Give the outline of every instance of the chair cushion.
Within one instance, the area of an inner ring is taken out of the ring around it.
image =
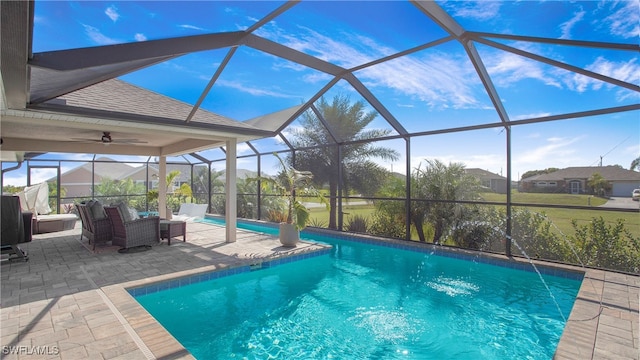
[[[135,220],[140,218],[136,209],[129,207],[128,208],[129,214],[132,220]]]
[[[90,207],[91,213],[92,216],[94,220],[99,220],[104,219],[107,217],[102,203],[101,202],[96,200],[97,201],[90,201],[88,205]]]
[[[123,222],[129,222],[134,220],[136,220],[132,218],[128,208],[127,205],[121,202],[117,204],[117,207],[119,211],[122,218]]]

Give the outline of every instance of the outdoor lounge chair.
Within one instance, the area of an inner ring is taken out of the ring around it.
[[[107,216],[100,202],[93,200],[91,200],[86,203],[75,204],[82,223],[81,241],[83,236],[88,238],[90,244],[92,244],[92,250],[94,250],[95,252],[96,244],[104,244],[113,240],[113,232],[111,222]]]
[[[49,189],[47,183],[44,182],[36,185],[26,187],[18,194],[23,212],[31,212],[33,216],[32,230],[34,234],[48,233],[74,229],[78,218],[73,214],[51,214],[51,209],[49,206]]]
[[[21,259],[27,262],[28,258],[27,253],[20,248],[18,244],[29,242],[32,240],[32,213],[21,211],[20,199],[16,196],[3,195],[1,202],[1,253],[8,256],[8,260]]]
[[[121,252],[126,252],[128,249],[142,246],[149,247],[156,244],[160,241],[160,236],[159,217],[150,217],[133,219],[125,206],[121,204],[117,206],[110,206],[104,207],[108,217],[111,221],[113,233],[112,245],[117,245],[121,247]]]
[[[169,212],[167,219],[172,220],[192,221],[202,219],[204,218],[208,205],[206,204],[182,203],[180,207],[179,211],[177,215],[171,215],[169,219]]]

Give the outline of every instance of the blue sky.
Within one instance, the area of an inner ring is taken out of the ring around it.
[[[274,1],[234,2],[210,1],[108,1],[35,1],[34,52],[103,45],[218,32],[244,30],[282,4]],[[444,37],[446,33],[408,1],[381,2],[303,1],[258,30],[255,34],[341,66],[349,68]],[[455,41],[448,43],[357,71],[356,75],[409,132],[421,132],[500,121],[463,47]],[[565,39],[638,44],[640,37],[640,1],[484,1],[480,2],[460,1],[438,2],[463,28],[474,31]],[[523,119],[639,103],[639,93],[476,42],[476,47],[510,118]],[[514,179],[526,171],[550,167],[593,166],[618,164],[628,168],[632,160],[640,155],[640,114],[636,111],[601,116],[512,127],[512,159]],[[240,121],[300,104],[307,100],[331,80],[329,75],[241,45],[203,104],[203,108]],[[414,168],[424,159],[437,158],[446,162],[464,162],[468,168],[481,168],[506,176],[506,142],[503,129],[495,129],[413,138],[411,148],[411,163]],[[228,51],[224,49],[188,55],[123,76],[124,80],[189,103],[194,103]],[[640,66],[637,52],[607,50],[504,40],[493,41],[638,85],[640,81]],[[341,81],[325,95],[329,99],[338,94],[348,94],[354,102],[363,98],[346,82]],[[379,145],[399,148],[403,158],[383,166],[402,172],[405,168],[404,141],[391,141]],[[262,152],[284,148],[275,139],[264,139],[255,144]],[[380,116],[371,127],[391,129]],[[213,158],[223,157],[219,149],[204,153]],[[238,152],[244,154],[249,148],[241,144]]]

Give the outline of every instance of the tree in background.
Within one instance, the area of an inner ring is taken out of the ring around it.
[[[561,169],[557,168],[546,168],[548,169],[540,170],[533,170],[525,172],[521,177],[521,180],[537,175],[553,173]]]
[[[312,112],[308,111],[303,114],[301,129],[295,131],[291,142],[294,148],[313,148],[296,152],[295,163],[290,155],[286,161],[297,169],[311,171],[314,177],[314,183],[319,187],[329,184],[329,228],[337,229],[337,202],[339,178],[339,169],[343,174],[343,190],[352,189],[356,191],[365,191],[372,194],[382,183],[378,181],[385,170],[370,159],[375,158],[386,160],[395,160],[400,156],[395,150],[383,147],[377,147],[367,141],[341,147],[342,162],[340,160],[338,146],[327,146],[335,143],[330,133],[316,116]],[[384,129],[365,129],[377,116],[377,112],[365,112],[365,102],[359,101],[352,104],[348,96],[337,95],[330,104],[323,97],[319,100],[317,107],[319,112],[340,142],[346,142],[376,139],[388,135],[391,131]]]
[[[175,211],[179,209],[181,203],[188,202],[193,202],[193,193],[191,187],[187,183],[182,184],[177,188],[175,188],[174,184],[180,175],[182,173],[178,170],[173,170],[166,175],[166,196],[167,194],[166,204],[168,209]],[[149,203],[149,208],[158,208],[158,201],[159,193],[157,189],[148,190],[147,196],[147,200]]]
[[[469,209],[466,205],[453,201],[475,200],[479,197],[480,183],[476,177],[467,173],[463,163],[450,163],[448,166],[436,159],[427,161],[427,166],[423,168],[419,167],[415,169],[412,175],[412,198],[421,200],[412,202],[411,211],[411,220],[417,231],[420,241],[426,241],[425,235],[423,231],[423,224],[428,221],[433,227],[434,234],[432,239],[434,243],[440,243],[442,237],[456,221],[464,221]]]
[[[630,166],[630,170],[635,171],[640,171],[640,157],[638,157],[632,161]]]
[[[591,177],[588,179],[587,184],[592,190],[593,194],[599,196],[605,196],[607,192],[611,189],[611,185],[601,174],[597,173],[593,173]]]
[[[144,194],[145,188],[144,184],[137,184],[130,178],[119,180],[115,180],[107,178],[103,178],[101,183],[95,185],[94,190],[95,196],[100,199],[105,204],[113,204],[119,202],[123,202],[129,206],[139,210],[144,210],[144,198],[140,198],[139,195]]]
[[[406,203],[404,199],[406,195],[405,179],[389,174],[381,187],[376,194],[376,198],[381,198],[386,200],[374,200],[375,209],[369,229],[369,232],[375,235],[397,238],[405,238],[406,232]],[[393,200],[395,199],[403,199],[401,200]]]

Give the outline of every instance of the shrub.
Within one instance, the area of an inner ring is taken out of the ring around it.
[[[400,238],[405,238],[405,224],[400,217],[396,216],[387,212],[381,211],[377,211],[373,214],[373,218],[369,230],[371,234],[385,237]]]
[[[327,222],[320,220],[317,218],[311,218],[309,221],[309,225],[313,227],[322,228],[326,228],[327,226]]]
[[[287,222],[287,215],[283,211],[276,209],[272,209],[267,212],[267,219],[268,221],[278,223]]]
[[[582,226],[578,225],[576,220],[571,221],[576,233],[571,238],[584,265],[633,273],[637,274],[640,270],[640,239],[633,236],[629,230],[624,227],[624,220],[618,219],[615,225],[607,225],[603,217],[598,218],[593,218],[590,223]]]
[[[368,230],[368,223],[366,218],[360,215],[353,215],[348,221],[345,227],[345,230],[351,232],[366,233]]]

